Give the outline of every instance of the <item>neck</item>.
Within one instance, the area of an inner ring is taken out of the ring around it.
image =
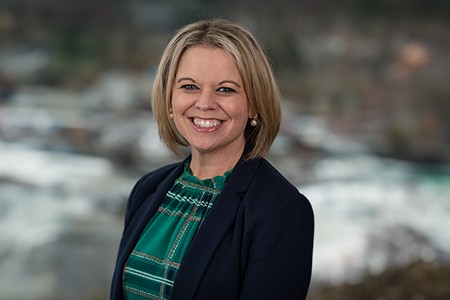
[[[240,159],[243,152],[243,148],[242,151],[236,152],[233,154],[225,153],[221,155],[206,154],[195,152],[193,150],[192,157],[190,167],[193,174],[195,176],[201,180],[212,178],[216,176],[221,176],[225,173],[233,169]]]

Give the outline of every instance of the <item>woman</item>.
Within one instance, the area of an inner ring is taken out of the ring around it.
[[[146,175],[138,181],[129,198],[123,235],[119,250],[111,291],[111,299],[305,299],[308,290],[311,274],[314,223],[312,210],[308,200],[263,158],[267,153],[280,127],[280,109],[278,89],[268,62],[261,48],[251,34],[239,25],[223,20],[204,20],[185,26],[169,42],[162,57],[153,88],[153,112],[158,125],[161,138],[171,150],[180,154],[180,146],[190,146],[191,153],[184,161],[161,168]]]

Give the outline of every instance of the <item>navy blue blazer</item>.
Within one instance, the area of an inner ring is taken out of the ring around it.
[[[234,299],[305,299],[310,283],[312,263],[314,224],[313,212],[309,201],[272,166],[263,158],[238,162],[206,219],[203,222],[185,255],[175,281],[172,292],[172,300],[203,299],[207,300]],[[122,278],[125,263],[147,223],[157,210],[166,193],[183,171],[184,161],[161,168],[142,177],[133,188],[128,202],[125,220],[125,226],[119,250],[111,288],[110,299],[115,300],[124,299]]]

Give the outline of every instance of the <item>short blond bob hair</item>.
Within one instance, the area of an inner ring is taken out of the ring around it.
[[[222,19],[212,19],[199,21],[182,27],[171,39],[164,50],[154,81],[152,97],[152,108],[155,119],[158,125],[159,134],[161,139],[171,151],[179,155],[182,153],[180,146],[189,146],[185,138],[180,134],[171,118],[171,105],[172,91],[179,63],[184,53],[188,48],[200,45],[222,49],[234,58],[243,81],[244,87],[248,101],[249,111],[253,114],[257,114],[257,126],[251,126],[249,121],[245,129],[246,151],[246,160],[266,156],[279,130],[281,117],[280,100],[280,93],[271,68],[267,58],[258,42],[248,30],[238,24]]]

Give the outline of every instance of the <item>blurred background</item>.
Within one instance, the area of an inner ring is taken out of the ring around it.
[[[202,18],[223,17],[239,22],[255,33],[271,60],[283,94],[283,125],[269,157],[270,161],[310,199],[316,214],[316,233],[313,276],[309,299],[450,299],[450,80],[450,1],[446,0],[295,0],[203,1],[85,0],[69,1],[47,0],[0,0],[0,299],[107,299],[117,249],[122,229],[125,204],[134,182],[147,171],[178,159],[161,144],[151,115],[150,92],[158,60],[168,39],[182,25]]]

